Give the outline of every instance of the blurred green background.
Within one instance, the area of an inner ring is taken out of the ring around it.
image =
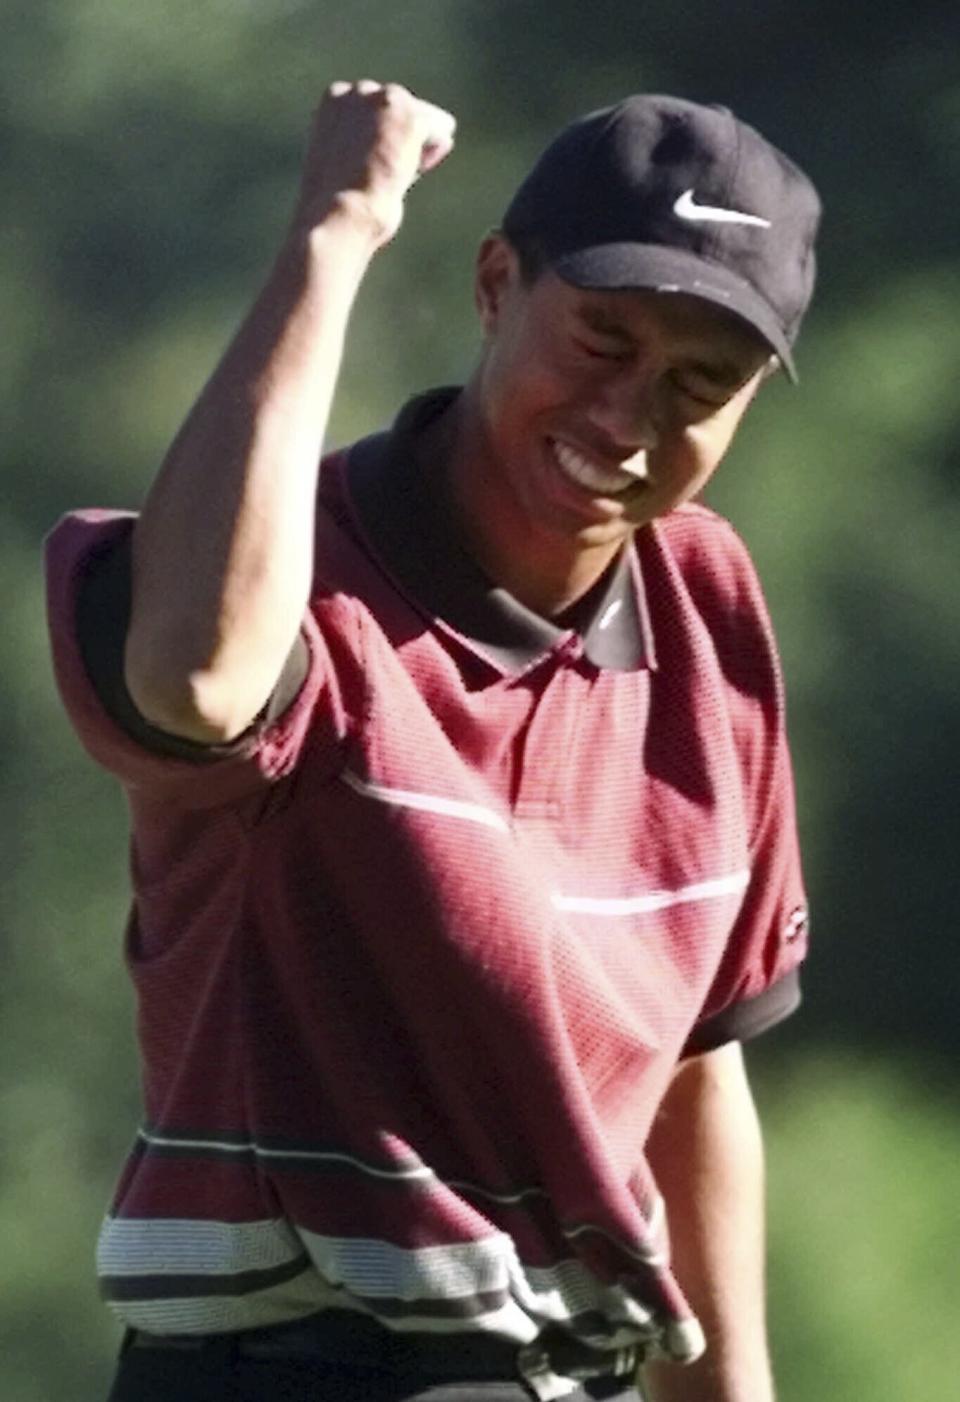
[[[957,1397],[960,1374],[960,1132],[957,922],[960,641],[957,628],[960,315],[960,11],[948,3],[797,0],[589,0],[422,0],[390,4],[361,0],[169,0],[151,7],[124,0],[4,0],[0,33],[0,395],[5,487],[0,523],[3,818],[0,895],[0,1397],[5,1402],[102,1402],[118,1334],[95,1297],[93,1237],[139,1113],[131,1002],[119,956],[126,883],[123,798],[82,755],[59,710],[47,661],[38,560],[40,538],[60,512],[78,504],[137,505],[177,425],[264,273],[289,213],[309,110],[333,77],[395,78],[458,114],[459,146],[447,165],[413,192],[403,233],[370,273],[356,315],[331,436],[338,442],[385,422],[408,392],[465,375],[473,357],[472,250],[547,137],[569,117],[643,87],[731,105],[812,172],[826,203],[819,299],[799,348],[800,390],[776,380],[763,394],[710,495],[747,537],[764,578],[784,655],[815,936],[803,1013],[750,1050],[770,1147],[772,1329],[782,1402],[930,1402]]]

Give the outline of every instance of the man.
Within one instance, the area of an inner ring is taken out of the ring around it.
[[[790,353],[812,286],[817,196],[795,166],[725,110],[641,96],[573,124],[545,152],[478,253],[475,292],[484,345],[467,386],[414,400],[392,429],[318,463],[349,313],[370,259],[399,229],[407,189],[452,149],[453,119],[396,86],[334,83],[316,114],[296,213],[266,286],[174,442],[140,517],[83,512],[59,525],[49,545],[51,623],[59,685],[87,748],[125,782],[132,812],[134,902],[127,936],[144,1059],[145,1118],[100,1239],[103,1291],[128,1328],[113,1399],[468,1399],[636,1398],[638,1365],[656,1402],[770,1402],[772,1390],[763,1326],[762,1150],[739,1045],[796,1006],[805,921],[776,651],[749,557],[727,524],[690,501],[711,476],[761,383]]]

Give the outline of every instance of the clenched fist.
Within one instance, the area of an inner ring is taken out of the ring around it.
[[[362,80],[354,83],[334,82],[328,88],[314,116],[294,220],[294,228],[305,233],[334,217],[344,216],[362,226],[377,248],[392,239],[402,221],[404,196],[417,178],[440,163],[452,149],[456,122],[449,113],[418,98],[399,85]]]

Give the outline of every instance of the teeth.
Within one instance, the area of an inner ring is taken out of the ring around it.
[[[555,456],[564,473],[578,485],[591,491],[607,494],[615,494],[647,478],[646,454],[641,454],[632,460],[633,466],[629,469],[625,468],[613,469],[601,468],[565,443],[554,440],[552,445]]]

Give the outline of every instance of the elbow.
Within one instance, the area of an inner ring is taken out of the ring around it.
[[[224,677],[212,668],[188,667],[153,650],[150,658],[144,660],[134,640],[130,639],[127,646],[124,664],[124,681],[133,705],[147,723],[166,734],[208,745],[228,743],[236,739],[249,727],[259,708],[249,709]]]

